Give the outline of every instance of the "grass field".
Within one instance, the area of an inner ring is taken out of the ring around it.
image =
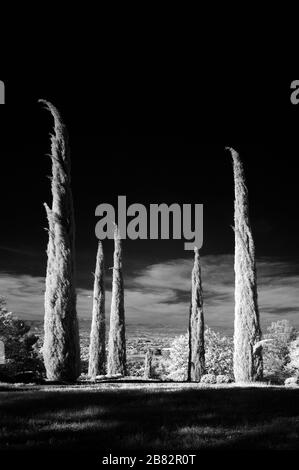
[[[24,387],[0,386],[0,450],[35,450],[50,449],[57,450],[142,449],[146,450],[201,449],[237,450],[244,449],[262,449],[299,450],[299,389],[291,389],[276,387],[248,387],[222,386],[212,387],[192,384],[122,383],[105,383],[86,386],[46,386]]]

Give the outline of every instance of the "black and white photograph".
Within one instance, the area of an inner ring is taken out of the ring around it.
[[[298,176],[299,142],[299,77],[271,80],[238,76],[206,77],[186,89],[156,76],[139,74],[126,81],[108,74],[87,74],[83,77],[0,76],[1,229],[0,234],[0,458],[27,464],[43,459],[91,464],[95,468],[136,468],[149,465],[199,466],[204,462],[221,462],[224,454],[232,457],[241,453],[253,459],[256,453],[278,456],[299,451],[299,217]]]

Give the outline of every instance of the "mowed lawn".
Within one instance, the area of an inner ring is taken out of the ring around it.
[[[299,389],[293,389],[274,387],[235,387],[231,386],[213,387],[195,385],[191,386],[175,384],[171,385],[147,384],[106,384],[90,386],[62,387],[52,387],[48,386],[16,390],[3,387],[0,393],[0,450],[12,450],[23,449],[34,450],[102,450],[109,449],[167,450],[210,449],[228,450],[237,449],[299,449]]]

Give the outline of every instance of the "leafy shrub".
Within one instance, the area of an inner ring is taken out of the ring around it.
[[[132,377],[143,377],[144,373],[144,360],[143,358],[141,359],[132,359],[127,361],[127,375],[131,376]]]
[[[289,348],[291,343],[296,337],[297,333],[294,327],[291,326],[288,320],[281,320],[273,323],[267,328],[267,332],[264,336],[264,339],[271,340],[263,345],[263,351],[264,377],[274,383],[283,384],[289,373],[290,353]]]
[[[218,375],[216,378],[216,382],[219,384],[226,384],[231,382],[231,378],[227,375]]]
[[[287,369],[292,373],[299,375],[299,336],[289,344],[289,362],[287,366]]]
[[[213,374],[206,374],[201,377],[201,383],[211,384],[215,384],[216,382],[216,376]]]
[[[206,373],[214,375],[223,375],[228,376],[232,381],[233,377],[233,340],[214,331],[211,328],[207,327],[205,331],[205,351]],[[176,337],[171,344],[169,353],[169,357],[161,361],[162,363],[160,367],[164,369],[161,378],[165,379],[165,378],[176,381],[187,381],[188,359],[188,338],[189,340],[188,334]]]
[[[264,343],[263,350],[264,373],[265,379],[274,383],[279,383],[283,384],[285,380],[290,374],[299,375],[299,337],[295,328],[291,326],[287,320],[280,320],[271,324],[263,338],[271,341]],[[205,352],[206,374],[211,374],[217,376],[226,376],[225,382],[234,380],[233,369],[233,339],[222,335],[208,327],[205,329]],[[162,379],[166,378],[177,381],[183,381],[187,380],[188,357],[188,334],[176,337],[171,344],[168,358],[162,361],[164,369]]]
[[[3,342],[5,346],[5,350],[6,364],[1,367],[2,376],[11,377],[15,376],[19,373],[27,372],[34,372],[38,377],[44,370],[43,362],[38,349],[38,337],[30,332],[30,325],[14,316],[12,313],[7,311],[5,300],[0,297],[0,338]]]
[[[188,335],[180,335],[175,338],[172,342],[170,347],[169,356],[163,360],[163,366],[164,374],[161,378],[165,379],[166,378],[175,381],[187,381],[188,355]]]
[[[208,327],[207,327],[205,331],[205,353],[206,371],[208,374],[221,375],[226,375],[233,380],[233,339],[229,337],[224,336]]]
[[[299,384],[299,378],[297,377],[290,377],[292,378],[287,378],[285,381],[285,386],[295,386]]]

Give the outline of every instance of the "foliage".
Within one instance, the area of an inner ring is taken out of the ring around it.
[[[188,334],[182,335],[176,337],[171,344],[169,353],[169,357],[164,360],[164,364],[165,372],[166,377],[162,378],[167,378],[171,380],[178,381],[187,381],[188,355]]]
[[[291,326],[287,320],[280,320],[271,324],[268,328],[264,338],[271,341],[264,343],[263,352],[264,368],[265,378],[276,383],[284,383],[284,380],[292,373],[299,374],[299,336],[296,340],[297,333],[295,328]],[[227,378],[220,377],[217,383],[226,383],[233,380],[233,340],[207,327],[205,331],[205,352],[206,374],[211,374],[215,376],[224,376]],[[188,334],[176,337],[173,341],[170,348],[169,355],[162,363],[164,370],[160,377],[176,381],[187,381],[188,350]]]
[[[223,375],[228,376],[232,381],[233,377],[233,340],[207,327],[205,330],[205,352],[206,374],[219,375]],[[170,348],[169,357],[162,362],[165,370],[164,375],[160,378],[165,378],[177,381],[183,381],[187,380],[188,354],[188,334],[176,337],[173,341]]]
[[[14,316],[12,313],[7,311],[5,300],[0,297],[0,339],[4,342],[5,350],[6,364],[1,368],[10,376],[24,371],[43,372],[43,364],[38,349],[38,337],[30,332],[30,325]]]
[[[204,374],[201,378],[200,382],[203,383],[211,384],[215,384],[217,380],[215,375],[213,374]]]
[[[165,380],[171,380],[169,376],[168,375],[168,371],[166,362],[162,355],[154,362],[153,367],[153,373],[152,377],[156,379]]]
[[[291,343],[296,337],[297,333],[294,327],[291,326],[288,320],[279,320],[281,321],[274,322],[267,328],[267,332],[264,336],[264,339],[271,340],[264,344],[263,351],[264,373],[264,378],[276,383],[284,383],[284,381],[289,374],[290,353],[289,348]]]
[[[126,345],[125,324],[124,290],[122,267],[122,243],[120,233],[118,228],[115,224],[114,237],[114,255],[113,274],[111,299],[110,324],[108,346],[107,371],[108,375],[120,374],[124,376],[127,375]]]
[[[98,249],[96,259],[96,267],[94,281],[93,301],[92,318],[89,352],[89,364],[88,373],[90,377],[95,377],[106,373],[106,343],[105,334],[106,330],[105,319],[105,273],[104,256],[102,242],[98,241]]]
[[[233,339],[228,337],[224,336],[208,327],[207,327],[205,331],[206,367],[206,371],[208,374],[221,375],[227,375],[231,379],[233,379]]]
[[[297,377],[290,377],[285,380],[285,386],[297,386],[299,383],[299,378]]]
[[[75,381],[80,374],[80,356],[78,322],[76,308],[75,268],[75,235],[73,201],[71,188],[70,161],[70,152],[68,140],[68,132],[59,112],[51,103],[44,100],[40,100],[50,112],[54,120],[54,132],[51,138],[51,157],[52,167],[51,184],[52,200],[51,207],[45,204],[48,222],[47,270],[45,288],[45,304],[43,352],[44,362],[48,379],[53,380],[70,382]]]
[[[203,296],[201,276],[201,268],[200,257],[198,248],[194,248],[194,264],[192,272],[192,279],[191,300],[189,322],[189,349],[188,380],[195,382],[199,382],[201,377],[205,372],[205,358],[204,335],[204,323],[203,300]]]
[[[226,384],[231,382],[231,378],[227,375],[218,375],[216,378],[216,382],[219,384]]]
[[[287,366],[288,370],[289,370],[297,376],[299,376],[299,336],[297,336],[297,338],[292,341],[289,345],[289,362]]]
[[[143,377],[144,373],[144,358],[136,360],[137,359],[131,360],[130,359],[127,363],[127,375],[133,377]]]

